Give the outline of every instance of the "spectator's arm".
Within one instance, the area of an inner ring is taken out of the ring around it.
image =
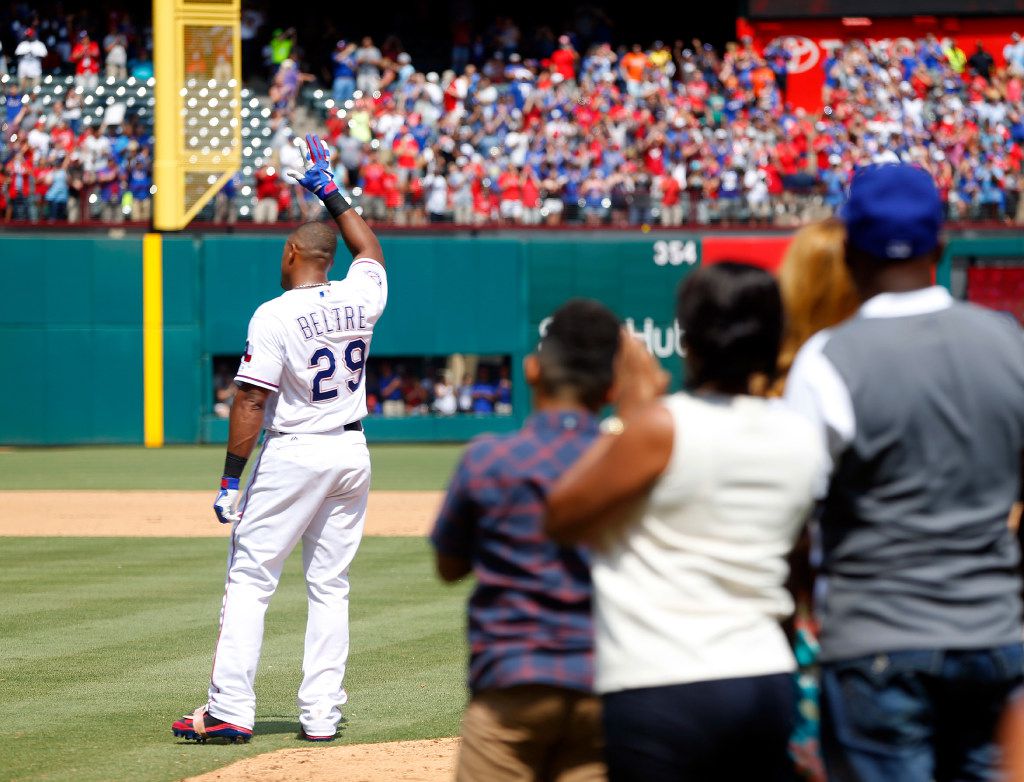
[[[443,582],[450,583],[457,581],[469,574],[472,569],[472,556],[478,512],[469,489],[469,472],[467,463],[471,450],[467,450],[451,481],[443,504],[430,537],[430,541],[435,550],[437,574]]]
[[[545,529],[556,541],[567,544],[594,539],[599,532],[623,518],[633,501],[647,492],[668,465],[674,440],[674,427],[669,410],[660,404],[655,404],[629,418],[622,434],[603,436],[562,476],[549,493]]]
[[[447,583],[453,583],[460,580],[472,571],[471,563],[468,559],[436,552],[436,566],[438,575],[443,582]]]

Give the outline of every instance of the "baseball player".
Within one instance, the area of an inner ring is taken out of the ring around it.
[[[377,238],[335,185],[326,145],[315,135],[306,136],[310,162],[305,172],[286,172],[324,202],[354,259],[344,280],[328,282],[338,239],[323,223],[304,223],[286,239],[281,268],[283,294],[259,307],[250,321],[245,352],[234,382],[240,387],[232,406],[225,468],[214,510],[220,522],[233,524],[226,583],[207,703],[172,725],[173,735],[203,741],[210,737],[245,742],[252,737],[255,715],[254,680],[262,643],[264,616],[288,554],[301,540],[308,595],[308,613],[302,680],[297,699],[304,738],[314,741],[333,740],[347,696],[342,684],[349,647],[348,612],[348,570],[361,539],[370,481],[370,462],[361,420],[366,414],[364,371],[373,329],[387,302],[387,285],[382,250]],[[265,443],[239,503],[239,479],[262,429]]]

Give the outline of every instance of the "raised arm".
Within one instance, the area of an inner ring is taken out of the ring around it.
[[[383,265],[385,262],[382,248],[375,234],[355,209],[347,207],[339,215],[332,215],[341,233],[342,238],[352,255],[353,259],[367,258],[377,261]],[[345,200],[344,196],[339,192],[335,193],[339,199]]]
[[[304,173],[290,170],[285,173],[303,187],[316,195],[323,203],[341,232],[342,238],[354,259],[367,258],[385,265],[383,250],[375,234],[352,206],[349,200],[336,185],[330,165],[330,153],[326,144],[315,134],[306,134],[308,166]]]
[[[675,434],[673,420],[667,409],[657,401],[666,390],[668,377],[654,358],[628,332],[623,332],[615,367],[615,403],[620,421],[619,434],[605,434],[555,483],[547,497],[546,532],[564,544],[595,540],[601,531],[623,520],[625,511],[651,488],[670,462]]]

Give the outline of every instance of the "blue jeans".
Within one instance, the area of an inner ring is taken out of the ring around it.
[[[333,82],[332,89],[332,97],[336,105],[336,108],[340,108],[343,103],[352,97],[355,90],[355,79],[351,77],[336,77]]]
[[[999,749],[995,739],[998,723],[1012,691],[1019,686],[1024,676],[1024,646],[1016,644],[989,649],[900,651],[822,664],[821,700],[822,714],[822,748],[830,782],[978,782],[999,779]]]

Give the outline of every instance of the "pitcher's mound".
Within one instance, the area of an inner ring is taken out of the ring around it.
[[[442,782],[453,778],[458,746],[458,738],[445,738],[372,744],[311,746],[307,748],[281,750],[243,760],[221,769],[188,779],[183,782],[304,782],[311,779],[321,782]]]

